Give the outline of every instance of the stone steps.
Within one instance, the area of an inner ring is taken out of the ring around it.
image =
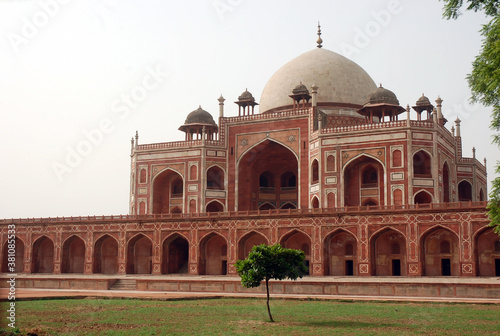
[[[136,280],[134,279],[118,279],[110,288],[110,290],[136,290]]]

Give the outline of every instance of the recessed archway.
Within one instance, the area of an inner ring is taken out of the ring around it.
[[[52,273],[54,269],[54,245],[51,239],[45,236],[38,238],[33,245],[32,256],[32,273]]]
[[[75,235],[70,237],[64,242],[62,252],[62,256],[61,273],[84,273],[85,255],[85,244],[83,240]]]
[[[184,274],[189,272],[189,244],[187,240],[182,236],[178,234],[173,234],[166,239],[163,243],[162,256],[162,274]]]
[[[432,203],[432,195],[426,191],[424,190],[421,191],[415,194],[414,199],[414,204],[425,204]]]
[[[420,178],[430,178],[432,177],[431,168],[431,157],[428,152],[424,150],[420,150],[416,152],[415,152],[413,156],[413,172],[415,177]]]
[[[182,212],[183,196],[184,192],[183,179],[181,175],[177,172],[169,169],[167,169],[155,177],[153,184],[153,214],[166,213],[171,213]]]
[[[207,189],[218,190],[224,190],[224,172],[220,167],[216,166],[211,166],[207,171],[206,177]]]
[[[110,274],[116,274],[118,270],[118,244],[117,240],[112,237],[108,235],[104,235],[97,240],[94,247],[94,256],[93,273]]]
[[[311,256],[311,240],[309,236],[302,232],[297,230],[293,230],[286,234],[281,238],[280,243],[283,247],[288,248],[302,250],[305,254],[305,262],[307,267],[309,267]],[[309,272],[310,275],[310,269]]]
[[[238,246],[238,259],[244,259],[246,258],[253,247],[258,245],[265,244],[269,244],[267,238],[263,235],[254,231],[252,231],[243,236],[240,240]]]
[[[356,206],[365,205],[367,201],[372,205],[384,205],[384,168],[381,163],[373,158],[366,155],[361,155],[347,164],[344,170],[343,176],[344,180],[344,204],[347,206]]]
[[[238,162],[238,210],[257,210],[266,202],[274,204],[273,209],[283,202],[290,202],[298,205],[298,186],[300,181],[297,181],[298,173],[298,161],[293,151],[283,145],[271,140],[265,140],[245,152]]]
[[[223,204],[218,201],[214,200],[214,201],[209,202],[206,207],[206,212],[222,212],[224,211],[224,207]]]
[[[443,165],[442,173],[443,181],[443,202],[446,203],[450,202],[450,173],[449,168],[447,163],[446,161]]]
[[[24,272],[24,244],[22,240],[16,237],[14,241],[15,244],[9,244],[9,240],[6,241],[4,245],[3,252],[2,269],[2,273],[12,273],[9,266],[10,261],[9,260],[9,249],[11,253],[14,252],[13,254],[15,259],[14,264],[15,262],[14,271],[16,273],[20,273]]]
[[[458,185],[458,197],[460,202],[463,202],[472,201],[472,185],[466,180],[462,180]]]
[[[430,276],[459,276],[459,264],[458,237],[452,232],[442,227],[437,227],[430,230],[423,235],[421,241],[421,249],[422,247],[421,257],[423,268],[423,275]]]
[[[142,234],[138,234],[129,241],[127,249],[127,268],[126,270],[128,274],[151,274],[152,270],[152,243],[149,238]]]
[[[401,233],[393,229],[388,228],[374,235],[371,240],[372,262],[372,275],[379,276],[406,276],[406,239]]]
[[[225,238],[218,234],[214,233],[210,233],[203,238],[200,243],[200,252],[199,273],[202,275],[223,275],[227,274],[227,242]]]
[[[489,228],[478,233],[475,240],[475,251],[477,267],[476,273],[480,276],[500,276],[500,236],[494,232],[493,228]]]
[[[344,230],[338,230],[326,236],[324,243],[324,269],[325,275],[340,276],[353,276],[358,275],[357,268],[357,241],[354,235]]]

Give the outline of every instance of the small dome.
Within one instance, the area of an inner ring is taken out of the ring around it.
[[[422,96],[417,100],[416,105],[418,106],[431,105],[430,101],[423,93]]]
[[[382,104],[399,105],[399,101],[396,96],[393,92],[384,88],[383,88],[381,84],[379,88],[378,88],[368,96],[368,100],[365,105],[370,104],[368,105]]]
[[[243,101],[241,100],[249,101],[247,100],[255,101],[255,99],[251,93],[246,89],[238,98],[238,100]]]
[[[307,88],[304,84],[301,83],[295,87],[292,91],[293,94],[295,95],[304,94],[308,95],[309,93],[309,92]]]
[[[187,115],[184,125],[193,124],[199,124],[216,125],[215,121],[210,113],[204,110],[200,107]]]

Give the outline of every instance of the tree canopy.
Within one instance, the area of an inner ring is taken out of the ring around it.
[[[445,3],[443,16],[448,19],[457,19],[461,14],[461,9],[464,5],[467,10],[476,11],[481,11],[491,18],[490,22],[484,25],[481,30],[481,34],[483,38],[482,48],[479,55],[475,59],[472,64],[473,68],[471,73],[467,77],[468,83],[472,93],[471,102],[479,102],[485,105],[493,108],[492,115],[492,119],[490,127],[496,132],[492,141],[500,146],[500,0],[467,0],[465,5],[463,0],[442,0]],[[490,193],[490,201],[488,206],[491,223],[497,233],[500,234],[500,177],[496,177],[492,183],[493,187]],[[500,163],[497,161],[496,173],[500,175]]]
[[[265,280],[267,296],[267,306],[268,312],[271,322],[274,322],[269,305],[269,279],[279,280],[288,279],[294,280],[307,274],[308,269],[305,263],[305,253],[299,250],[284,248],[279,244],[271,245],[262,244],[253,247],[248,256],[245,260],[238,260],[235,265],[243,286],[248,288],[257,287]]]

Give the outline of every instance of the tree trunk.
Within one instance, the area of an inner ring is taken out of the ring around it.
[[[270,319],[271,322],[274,322],[273,318],[271,314],[269,303],[270,298],[269,291],[269,278],[266,278],[266,283],[267,299],[267,306],[268,312]]]

